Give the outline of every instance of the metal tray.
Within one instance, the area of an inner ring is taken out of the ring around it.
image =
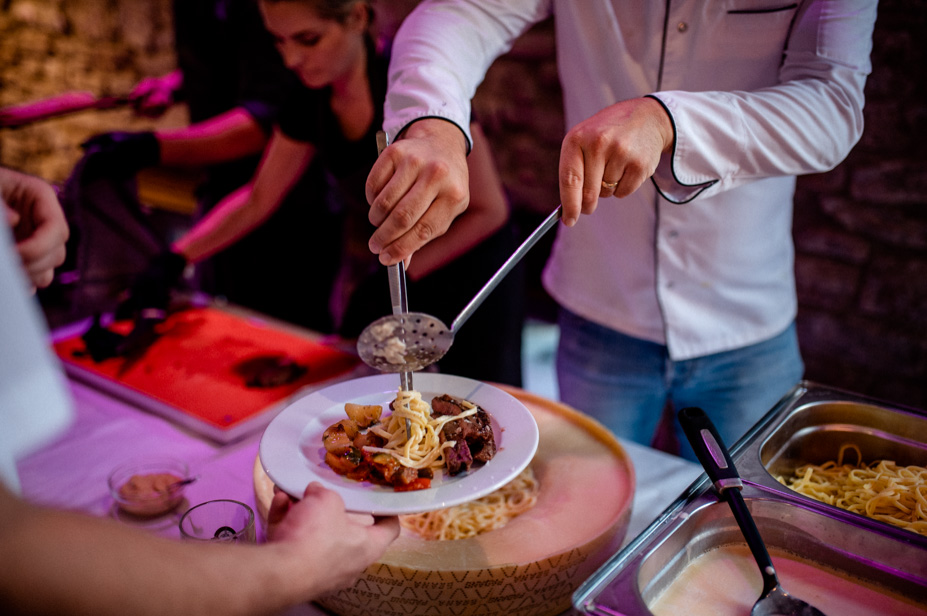
[[[927,549],[927,537],[823,503],[787,488],[775,476],[790,476],[798,466],[809,463],[817,464],[836,459],[843,444],[853,444],[859,447],[865,461],[887,459],[902,465],[927,465],[927,412],[893,405],[834,389],[804,382],[793,394],[784,400],[744,440],[743,447],[735,461],[745,479],[834,515],[842,516],[858,525],[893,534]]]
[[[57,329],[51,335],[51,340],[68,376],[144,410],[164,417],[219,443],[234,442],[260,431],[284,408],[302,396],[338,381],[365,375],[371,372],[348,349],[338,348],[323,342],[320,334],[240,307],[215,301],[205,296],[194,296],[185,307],[209,315],[208,323],[225,323],[227,329],[238,328],[235,336],[228,335],[220,328],[214,327],[197,330],[186,338],[164,336],[145,353],[146,360],[133,371],[121,376],[117,367],[121,360],[115,359],[97,364],[88,357],[74,357],[75,344],[82,349],[81,335],[91,326],[92,319],[85,319]],[[319,360],[311,362],[314,370],[297,381],[275,388],[249,388],[228,363],[263,354],[283,353],[308,360],[317,349],[320,353]],[[224,409],[221,400],[235,400],[234,408]]]
[[[834,459],[842,443],[853,442],[862,448],[867,459],[885,456],[901,464],[923,464],[927,456],[927,413],[899,407],[805,381],[782,400],[732,448],[732,455],[745,484],[743,494],[770,549],[779,549],[898,594],[924,602],[927,611],[927,537],[830,506],[790,490],[776,480],[774,474],[790,473],[800,464]],[[575,609],[599,615],[651,616],[647,606],[693,560],[716,546],[744,542],[727,504],[719,502],[704,474],[681,495],[648,528],[590,577],[572,596]]]

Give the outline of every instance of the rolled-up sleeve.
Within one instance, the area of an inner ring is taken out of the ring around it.
[[[550,14],[550,0],[508,0],[450,1],[424,1],[405,19],[396,36],[389,73],[388,92],[384,110],[384,129],[392,142],[407,125],[424,118],[435,117],[454,122],[473,144],[469,130],[470,102],[490,65],[498,56],[509,50],[514,40],[532,25]]]
[[[658,188],[670,201],[683,202],[699,196],[709,196],[758,179],[827,171],[841,162],[860,138],[863,128],[864,85],[871,68],[870,57],[877,2],[873,0],[822,0],[800,4],[788,26],[790,31],[774,83],[753,89],[691,91],[687,89],[667,90],[651,94],[663,104],[675,124],[676,140],[672,154],[665,155],[653,179]],[[732,74],[750,70],[750,58],[731,58],[725,62]],[[751,18],[749,14],[728,14],[728,20]]]

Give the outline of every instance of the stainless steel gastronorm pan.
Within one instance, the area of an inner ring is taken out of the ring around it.
[[[739,471],[745,479],[781,493],[785,498],[796,499],[809,505],[849,517],[859,524],[877,529],[881,532],[897,532],[927,549],[927,537],[824,504],[787,488],[776,480],[776,476],[790,476],[797,467],[807,463],[818,464],[837,459],[842,446],[849,443],[858,446],[865,462],[887,459],[903,466],[913,465],[927,466],[927,413],[869,399],[853,394],[804,382],[745,437],[735,459]],[[856,463],[855,452],[847,452],[846,462]]]
[[[866,458],[890,458],[901,464],[927,464],[927,413],[903,408],[804,381],[780,402],[732,448],[732,456],[745,484],[743,492],[763,537],[772,549],[780,549],[908,597],[920,597],[927,605],[927,537],[830,506],[794,492],[778,482],[773,475],[787,473],[805,462],[819,463],[834,458],[844,442],[859,444]],[[597,571],[574,593],[574,606],[581,611],[603,615],[650,616],[646,603],[660,593],[687,565],[708,550],[729,543],[745,543],[727,504],[718,501],[704,474],[681,495],[650,526]]]
[[[679,575],[692,561],[713,548],[735,543],[743,544],[744,540],[727,504],[716,500],[709,490],[668,512],[663,522],[650,528],[581,587],[574,596],[574,606],[589,613],[607,616],[651,616],[647,605]],[[819,510],[782,500],[761,488],[746,485],[743,495],[770,550],[781,550],[909,598],[921,597],[927,609],[927,553],[888,534],[868,532],[841,518],[830,516]]]

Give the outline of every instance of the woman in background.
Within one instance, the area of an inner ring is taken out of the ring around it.
[[[256,0],[174,0],[172,4],[177,69],[167,75],[143,78],[129,94],[137,115],[158,117],[174,104],[183,104],[191,122],[186,126],[139,132],[111,132],[95,136],[83,144],[88,154],[76,173],[84,185],[95,175],[117,181],[152,166],[202,170],[196,190],[198,220],[255,174],[282,107],[302,85],[284,63],[269,32],[264,28]],[[318,301],[319,293],[328,294],[334,283],[338,263],[314,269],[314,290],[288,290],[292,267],[280,267],[280,263],[321,262],[338,249],[344,216],[328,193],[329,178],[320,165],[310,165],[262,227],[197,267],[194,287],[210,295],[316,331],[331,332],[333,325],[326,301]],[[169,289],[178,283],[184,264],[169,254],[157,254],[144,265],[148,267],[132,280],[150,286],[148,294],[167,298]],[[309,223],[331,230],[310,248],[299,246],[304,227]],[[70,205],[86,212],[89,193],[84,190]],[[130,316],[136,305],[121,306],[120,316]],[[95,199],[107,211],[114,205],[111,200]],[[79,232],[85,217],[77,215],[72,222]],[[87,235],[88,244],[97,239],[91,228]],[[117,207],[139,207],[135,202]]]
[[[367,0],[260,0],[260,6],[266,28],[272,34],[286,65],[305,85],[287,101],[257,173],[251,181],[218,204],[201,222],[174,244],[173,250],[188,262],[197,262],[229,247],[261,224],[273,213],[313,160],[320,161],[334,179],[336,192],[348,214],[340,255],[341,267],[331,305],[340,334],[355,338],[366,325],[391,311],[386,272],[365,244],[372,232],[365,193],[366,178],[377,156],[376,135],[382,124],[389,58],[388,44],[373,35],[373,8]],[[469,208],[446,232],[417,253],[407,269],[410,310],[431,313],[449,323],[515,248],[505,195],[486,143],[481,143],[469,161],[471,199]],[[468,323],[466,335],[460,337],[439,365],[442,372],[517,385],[521,385],[521,285],[517,272],[500,285]],[[312,285],[312,264],[307,264],[304,279],[292,280],[294,286]],[[305,242],[316,242],[317,229],[305,228]]]

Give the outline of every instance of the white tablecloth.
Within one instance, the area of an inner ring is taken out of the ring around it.
[[[190,505],[218,498],[228,498],[244,502],[255,508],[253,470],[261,434],[258,432],[235,443],[221,445],[78,382],[71,381],[71,388],[77,416],[71,428],[57,440],[23,460],[19,466],[24,496],[31,501],[59,508],[73,509],[99,516],[116,516],[107,485],[107,476],[114,467],[135,456],[156,454],[172,456],[186,461],[198,480],[187,488],[186,496]],[[698,465],[637,444],[621,441],[635,466],[637,485],[626,543],[639,533],[701,473]],[[149,532],[178,539],[178,513],[172,517],[141,525]],[[311,605],[287,613],[292,614],[324,614]],[[259,541],[263,538],[263,529],[258,528]],[[121,519],[122,523],[140,524]]]

